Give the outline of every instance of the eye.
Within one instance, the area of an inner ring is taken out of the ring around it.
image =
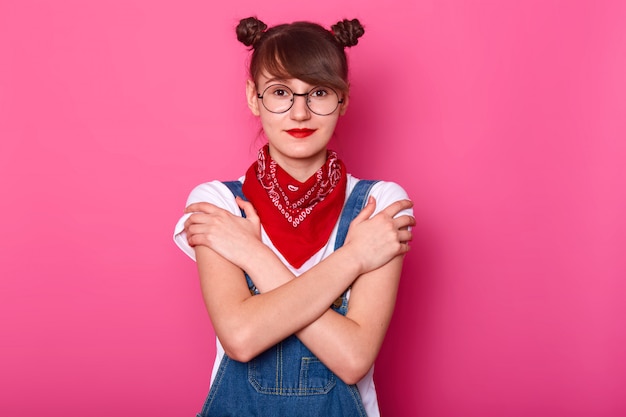
[[[292,93],[286,86],[282,85],[276,85],[268,87],[266,91],[272,96],[276,98],[290,98],[292,94]]]
[[[330,90],[325,87],[316,87],[316,88],[312,90],[308,95],[312,98],[322,98],[326,97],[330,94]]]

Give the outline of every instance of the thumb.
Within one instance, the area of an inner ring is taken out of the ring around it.
[[[260,221],[256,210],[252,204],[250,202],[246,201],[239,197],[236,197],[236,201],[239,208],[243,210],[245,212],[246,218],[252,221],[256,222]]]
[[[370,218],[374,212],[376,208],[376,201],[374,197],[370,196],[369,195],[368,201],[364,208],[361,211],[355,218],[353,221],[355,223],[359,223],[364,221]]]

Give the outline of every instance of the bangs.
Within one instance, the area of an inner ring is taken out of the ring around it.
[[[255,51],[257,55],[250,75],[256,80],[260,74],[265,73],[270,76],[283,79],[296,78],[312,85],[325,85],[342,92],[348,92],[347,73],[347,65],[343,51],[333,41],[328,32],[322,33],[317,33],[315,38],[308,31],[297,31],[270,36],[263,43],[262,47]],[[326,38],[320,42],[320,35]]]

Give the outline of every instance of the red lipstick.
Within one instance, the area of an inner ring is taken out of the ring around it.
[[[296,138],[304,138],[309,136],[315,132],[315,129],[308,129],[304,128],[298,129],[297,128],[293,129],[287,130],[287,133]]]

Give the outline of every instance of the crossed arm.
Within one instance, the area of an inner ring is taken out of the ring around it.
[[[411,232],[407,229],[415,222],[411,216],[393,217],[413,204],[407,200],[398,201],[370,218],[376,206],[372,197],[368,204],[351,224],[344,246],[296,279],[292,273],[260,239],[260,222],[251,204],[238,199],[237,204],[246,211],[246,218],[241,218],[208,203],[191,204],[186,210],[194,213],[185,224],[188,240],[195,251],[204,299],[216,333],[230,358],[246,362],[293,333],[341,379],[350,384],[358,382],[370,368],[378,353],[392,314],[404,255],[408,249]],[[328,306],[352,284],[349,312],[344,316],[333,311]],[[243,276],[243,269],[249,274],[262,294],[252,297]]]

